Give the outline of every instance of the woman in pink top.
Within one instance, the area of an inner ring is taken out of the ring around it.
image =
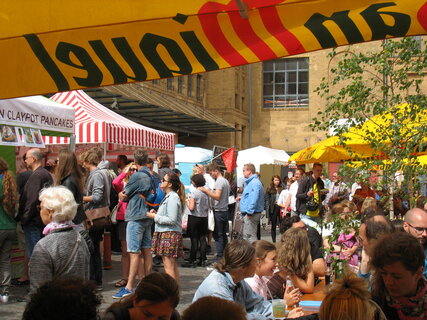
[[[124,220],[127,204],[128,203],[121,200],[119,200],[118,204],[118,208],[116,216],[117,223],[118,237],[121,243],[121,250],[122,254],[121,258],[122,274],[122,279],[118,281],[115,285],[117,287],[122,287],[126,286],[129,272],[130,260],[129,256],[127,252],[126,233],[126,226],[127,222]],[[137,171],[135,163],[131,161],[122,171],[112,182],[114,190],[118,193],[123,190],[131,175]]]
[[[251,278],[246,278],[245,281],[249,284],[253,291],[264,297],[265,300],[273,299],[272,295],[267,285],[267,282],[274,272],[277,267],[277,261],[276,263],[277,254],[275,245],[273,243],[263,240],[259,240],[252,243],[252,246],[255,247],[256,263],[256,270],[254,276]],[[299,289],[287,288],[284,293],[283,299],[286,301],[287,306],[292,306],[299,302],[300,298]]]

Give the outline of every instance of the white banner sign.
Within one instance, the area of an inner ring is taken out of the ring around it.
[[[48,130],[73,134],[74,132],[74,122],[75,116],[73,108],[50,100],[41,96],[33,96],[21,98],[0,100],[0,125],[8,125],[26,127],[35,129]]]

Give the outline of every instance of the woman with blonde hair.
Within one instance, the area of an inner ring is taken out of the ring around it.
[[[11,282],[11,268],[10,261],[12,244],[16,237],[16,223],[14,220],[15,211],[18,198],[17,188],[15,182],[15,180],[8,168],[7,162],[2,158],[0,158],[0,239],[0,300],[4,300],[8,293]]]
[[[289,277],[295,288],[297,288],[304,293],[312,293],[314,290],[314,274],[311,256],[310,252],[311,248],[306,231],[300,228],[290,228],[282,235],[281,242],[278,247],[278,262],[280,271],[275,273],[268,283],[269,289],[273,296],[280,297],[284,295],[286,281]]]
[[[262,296],[266,300],[270,300],[274,298],[267,286],[267,281],[273,274],[277,266],[277,252],[276,247],[273,243],[263,240],[257,240],[252,243],[255,249],[256,261],[256,268],[254,276],[244,280],[251,286],[252,290]],[[299,289],[286,288],[287,289],[282,297],[286,302],[287,306],[293,306],[300,301]]]
[[[370,294],[368,290],[368,283],[359,277],[355,273],[347,271],[342,278],[338,279],[328,288],[328,292],[321,305],[319,313],[319,320],[370,320],[374,319],[375,313],[378,312],[378,316],[376,319],[386,320],[386,319],[380,308],[370,299]]]

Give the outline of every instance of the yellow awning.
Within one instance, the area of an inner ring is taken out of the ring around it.
[[[194,0],[166,0],[160,1],[136,0],[106,0],[102,1],[80,0],[41,0],[37,1],[8,1],[2,5],[0,16],[0,99],[97,87],[205,72],[360,42],[413,35],[427,34],[427,3],[419,0],[264,0],[220,0],[216,1]]]

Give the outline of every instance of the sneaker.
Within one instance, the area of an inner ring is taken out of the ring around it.
[[[116,294],[111,297],[114,299],[120,299],[127,296],[131,295],[133,292],[129,290],[125,287],[122,287]]]
[[[9,299],[9,294],[7,293],[3,293],[5,294],[0,295],[0,302],[3,303],[8,303]]]

